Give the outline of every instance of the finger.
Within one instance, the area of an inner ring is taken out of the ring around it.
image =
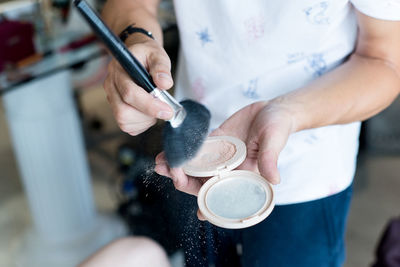
[[[151,119],[151,120],[140,122],[124,124],[119,124],[120,129],[125,132],[133,136],[135,136],[140,134],[144,132],[156,123],[156,121],[155,119]]]
[[[158,174],[169,177],[173,180],[174,185],[176,189],[189,194],[196,195],[197,197],[198,192],[205,181],[205,179],[191,177],[186,175],[181,168],[170,168],[168,167],[164,152],[162,152],[157,155],[155,160],[156,164],[155,170]]]
[[[173,80],[170,72],[171,66],[170,60],[169,60],[168,56],[163,54],[164,53],[153,53],[149,56],[148,60],[148,64],[150,75],[152,76],[153,80],[158,88],[161,89],[168,89],[172,87],[173,85]]]
[[[122,124],[127,124],[132,121],[132,118],[135,118],[135,121],[145,121],[153,118],[140,112],[134,108],[123,101],[120,96],[113,82],[112,78],[107,77],[105,81],[103,86],[107,96],[107,99],[111,107],[118,122]],[[137,116],[141,116],[140,118]]]
[[[104,88],[106,93],[108,102],[109,102],[115,118],[119,126],[123,131],[128,133],[132,135],[136,135],[146,130],[150,127],[156,123],[156,119],[155,119],[140,112],[122,101],[119,95],[113,85],[110,81],[110,79],[106,79],[104,84]],[[134,120],[134,122],[131,121]]]
[[[171,175],[170,169],[167,164],[163,163],[159,163],[157,164],[156,164],[155,168],[155,172],[160,175],[163,176],[167,177],[172,178],[172,173]]]
[[[197,215],[198,219],[202,221],[206,221],[206,219],[199,209],[197,211]]]
[[[258,132],[257,129],[251,129],[249,134],[249,138],[247,142],[248,149],[252,151],[257,151],[257,157],[249,157],[252,158],[257,158],[258,168],[261,175],[273,184],[278,184],[280,181],[280,175],[278,170],[277,165],[279,154],[285,145],[287,140],[287,136],[284,131],[282,131],[278,128],[270,127],[269,129],[262,132]],[[255,146],[259,147],[255,150]]]
[[[165,120],[171,119],[173,115],[173,111],[169,105],[154,97],[142,88],[135,84],[122,68],[119,66],[117,68],[118,72],[114,78],[114,85],[120,97],[121,101],[133,107],[143,113],[151,117],[157,118]]]
[[[260,174],[273,184],[279,184],[280,182],[280,175],[277,166],[278,162],[278,158],[279,152],[275,151],[272,149],[266,149],[265,151],[261,151],[258,153],[260,153],[258,161],[258,167]]]
[[[189,194],[197,196],[198,193],[202,185],[202,183],[200,179],[192,177],[186,175],[181,168],[171,168],[170,171],[172,175],[173,182],[176,189]]]
[[[264,105],[264,102],[257,102],[247,106],[236,112],[223,123],[219,127],[219,128],[213,131],[212,135],[226,135],[236,137],[242,140],[246,140],[248,137],[248,131],[252,123],[252,118],[261,110]]]
[[[164,151],[160,152],[156,157],[155,160],[156,164],[166,163],[167,162],[165,154],[165,152]]]
[[[257,158],[253,158],[247,157],[246,158],[243,163],[238,166],[237,169],[240,170],[249,170],[254,172],[259,173],[258,164]]]
[[[212,136],[222,136],[227,134],[220,128],[218,128],[214,130],[209,134],[210,138]]]
[[[168,177],[172,177],[172,174],[170,173],[170,169],[167,163],[164,152],[161,152],[156,156],[155,161],[156,166],[155,167],[155,171],[160,175]]]

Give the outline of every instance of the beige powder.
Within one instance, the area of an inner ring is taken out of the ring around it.
[[[195,158],[188,163],[188,167],[201,168],[210,169],[214,169],[222,165],[234,156],[236,152],[236,146],[230,142],[223,140],[207,140],[203,145],[198,153]]]

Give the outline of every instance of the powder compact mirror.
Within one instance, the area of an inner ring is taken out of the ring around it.
[[[258,223],[265,219],[272,212],[274,205],[274,193],[271,184],[264,178],[257,173],[245,170],[234,170],[246,159],[246,146],[244,142],[237,138],[229,136],[212,136],[206,140],[194,159],[185,164],[183,168],[184,172],[188,175],[196,177],[211,177],[201,188],[198,194],[198,205],[200,210],[206,219],[211,223],[220,227],[232,229],[236,229],[249,227]]]

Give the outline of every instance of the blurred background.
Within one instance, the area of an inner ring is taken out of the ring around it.
[[[0,266],[74,266],[106,244],[117,238],[125,236],[146,236],[158,242],[166,251],[172,266],[183,266],[183,254],[181,250],[181,240],[189,234],[182,222],[189,213],[197,212],[191,208],[196,199],[175,190],[170,180],[159,176],[152,171],[154,156],[161,151],[160,141],[161,123],[142,135],[134,137],[122,133],[116,125],[102,88],[110,58],[72,7],[70,0],[24,0],[8,1],[0,0]],[[398,98],[389,108],[377,116],[363,123],[360,144],[358,167],[354,184],[354,198],[351,207],[347,235],[347,254],[346,267],[371,266],[375,257],[375,250],[387,223],[400,215],[400,102]],[[171,1],[161,1],[159,16],[165,38],[165,47],[175,66],[179,46],[179,39]],[[100,11],[104,2],[88,1]]]

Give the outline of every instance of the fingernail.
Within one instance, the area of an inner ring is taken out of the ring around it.
[[[154,104],[154,108],[161,110],[157,113],[156,117],[163,120],[168,120],[172,118],[174,114],[172,110],[171,110],[167,104],[158,99],[155,99]]]
[[[159,111],[157,115],[157,118],[164,120],[168,120],[172,118],[173,114],[173,112],[169,111],[161,110],[163,111]]]
[[[172,85],[173,81],[170,75],[169,75],[165,73],[159,72],[161,73],[157,73],[157,79],[158,79],[167,83],[169,84],[167,85]]]
[[[280,182],[280,177],[275,177],[277,178],[272,179],[271,183],[275,185],[278,185]]]

